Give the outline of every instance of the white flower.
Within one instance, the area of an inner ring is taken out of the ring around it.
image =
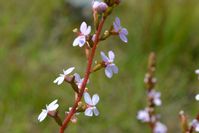
[[[157,106],[160,106],[162,103],[161,98],[160,100],[161,94],[161,93],[154,90],[151,90],[148,95],[150,97],[153,99],[153,103]]]
[[[85,44],[86,40],[86,36],[90,34],[91,30],[91,26],[86,26],[88,25],[84,22],[83,21],[80,27],[80,31],[79,35],[73,42],[73,46],[78,46],[78,44],[80,48],[81,47]]]
[[[111,78],[114,72],[116,75],[118,72],[118,67],[113,63],[114,61],[115,56],[114,52],[110,51],[109,50],[108,55],[110,57],[108,57],[103,53],[105,52],[101,52],[101,56],[106,66],[105,71],[105,75],[109,78]]]
[[[55,79],[54,82],[55,83],[58,85],[62,84],[64,80],[66,75],[70,74],[75,68],[73,67],[68,68],[70,69],[64,70],[63,69],[63,74],[59,74],[61,75]]]
[[[55,111],[59,106],[57,103],[58,100],[55,100],[48,105],[46,105],[46,109],[42,109],[42,111],[38,117],[39,122],[43,121],[45,119],[48,114],[48,112],[53,111]]]
[[[167,133],[167,127],[163,124],[159,122],[156,122],[154,130],[154,133]]]
[[[95,116],[98,116],[99,114],[99,112],[97,108],[96,109],[96,105],[99,101],[99,96],[97,94],[93,95],[92,100],[91,98],[89,94],[90,93],[84,92],[84,99],[88,106],[89,107],[85,110],[84,114],[87,116],[93,116],[93,112]]]
[[[150,121],[150,117],[147,109],[143,110],[140,110],[137,115],[137,119],[143,122],[149,122]]]
[[[84,78],[81,78],[79,74],[76,73],[74,74],[76,83],[78,87],[79,88],[80,88],[84,80]],[[86,82],[89,83],[89,80]]]

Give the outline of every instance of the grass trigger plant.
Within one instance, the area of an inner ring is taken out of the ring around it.
[[[167,133],[167,127],[159,121],[159,115],[156,114],[155,109],[156,106],[160,106],[162,103],[160,98],[161,94],[161,93],[156,91],[154,88],[157,80],[156,79],[154,76],[156,67],[156,58],[155,53],[152,52],[149,56],[148,63],[148,70],[145,76],[144,81],[146,85],[147,91],[147,106],[144,110],[140,110],[137,115],[137,119],[145,123],[148,123],[153,133]]]
[[[97,48],[100,42],[105,40],[111,36],[118,36],[123,42],[127,43],[128,41],[127,37],[126,37],[128,33],[127,29],[122,27],[120,20],[117,16],[115,20],[111,25],[109,29],[104,31],[102,34],[102,29],[106,20],[112,12],[114,8],[120,4],[120,0],[105,0],[103,1],[92,1],[93,17],[93,22],[94,28],[93,28],[85,22],[81,22],[80,29],[74,29],[73,32],[77,35],[72,44],[74,46],[78,46],[86,50],[85,54],[87,58],[87,66],[83,77],[82,79],[78,73],[72,74],[76,67],[71,67],[66,70],[63,70],[63,74],[60,74],[54,81],[55,84],[60,85],[65,81],[65,82],[69,83],[74,91],[75,98],[74,103],[72,107],[66,107],[70,109],[65,114],[65,118],[62,120],[57,109],[58,109],[59,105],[57,104],[58,100],[54,101],[48,105],[46,105],[46,109],[43,109],[41,113],[38,117],[38,119],[41,123],[48,115],[56,120],[55,121],[60,127],[59,133],[64,133],[64,132],[68,126],[69,122],[76,123],[79,113],[84,112],[85,116],[98,116],[100,113],[97,107],[97,103],[99,102],[100,98],[98,94],[95,94],[91,97],[86,87],[89,82],[89,78],[92,73],[97,71],[105,67],[105,75],[109,78],[118,73],[118,67],[114,63],[115,55],[113,51],[108,51],[108,56],[103,52],[101,52],[102,61],[93,66],[93,62]],[[83,97],[85,102],[82,101]],[[92,29],[94,30],[92,35]]]

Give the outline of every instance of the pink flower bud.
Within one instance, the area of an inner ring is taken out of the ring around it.
[[[108,7],[106,3],[102,2],[94,1],[93,4],[93,10],[99,13],[101,13],[105,12]]]

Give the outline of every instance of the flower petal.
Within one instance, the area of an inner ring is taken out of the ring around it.
[[[75,76],[75,80],[77,83],[81,82],[81,78],[79,74],[77,73],[75,73],[74,76]]]
[[[80,38],[78,37],[80,36],[76,37],[74,41],[73,42],[73,46],[75,46],[79,45]]]
[[[99,115],[99,112],[97,108],[95,107],[93,107],[93,111],[96,117],[97,116]]]
[[[84,113],[86,116],[93,116],[93,111],[92,107],[90,107],[86,109]]]
[[[111,78],[113,74],[112,69],[109,65],[105,68],[105,75],[109,78]]]
[[[47,107],[47,111],[52,111],[56,110],[59,106],[57,103],[58,100],[57,99],[55,100],[48,105]]]
[[[198,93],[195,97],[196,100],[199,101],[199,95]]]
[[[89,93],[85,92],[84,93],[84,98],[85,102],[89,105],[92,105],[92,101],[90,96]]]
[[[66,70],[63,70],[65,76],[66,75],[67,75],[71,73],[75,68],[76,67],[71,67]]]
[[[79,36],[79,47],[82,47],[86,42],[86,37],[84,36]]]
[[[88,27],[84,33],[83,33],[85,36],[90,34],[91,30],[91,26],[88,26]]]
[[[80,25],[80,29],[81,33],[85,33],[87,29],[87,25],[86,22],[82,22],[81,27]]]
[[[65,78],[64,76],[60,76],[59,78],[58,76],[58,80],[57,85],[58,85],[62,84]]]
[[[57,77],[53,82],[53,83],[57,83],[58,82],[60,77]]]
[[[93,95],[92,100],[92,105],[94,106],[98,103],[100,99],[98,94],[94,94],[96,95]]]
[[[109,51],[109,54],[108,52],[110,62],[113,62],[115,57],[115,55],[113,51]]]
[[[46,112],[48,111],[43,109],[39,116],[38,117],[39,122],[42,122],[46,117],[48,112]]]
[[[119,32],[120,27],[114,22],[113,25],[115,32]]]
[[[199,74],[199,69],[195,70],[195,73],[198,74]]]
[[[127,43],[128,41],[128,40],[125,34],[121,32],[119,34],[120,39],[124,42]]]
[[[109,61],[109,58],[106,56],[104,52],[101,52],[101,54],[102,60],[106,63],[110,62]]]
[[[128,35],[128,30],[126,28],[122,28],[120,32],[121,32],[125,35]]]
[[[120,27],[121,25],[120,20],[117,16],[115,19],[115,24]]]
[[[110,64],[111,68],[113,72],[113,73],[117,74],[119,70],[118,71],[118,67],[114,64]]]

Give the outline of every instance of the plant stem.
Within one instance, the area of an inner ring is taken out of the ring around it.
[[[77,99],[76,99],[72,108],[68,115],[66,116],[61,127],[60,128],[60,133],[64,133],[64,132],[68,125],[72,116],[76,113],[76,109],[78,105],[78,104],[81,100],[86,86],[88,80],[91,72],[93,60],[95,55],[96,50],[98,42],[99,42],[99,37],[101,32],[106,18],[104,17],[103,17],[100,22],[100,23],[96,32],[96,36],[93,47],[92,46],[92,50],[90,54],[89,55],[87,66],[85,74],[84,79],[79,92],[78,95]]]

